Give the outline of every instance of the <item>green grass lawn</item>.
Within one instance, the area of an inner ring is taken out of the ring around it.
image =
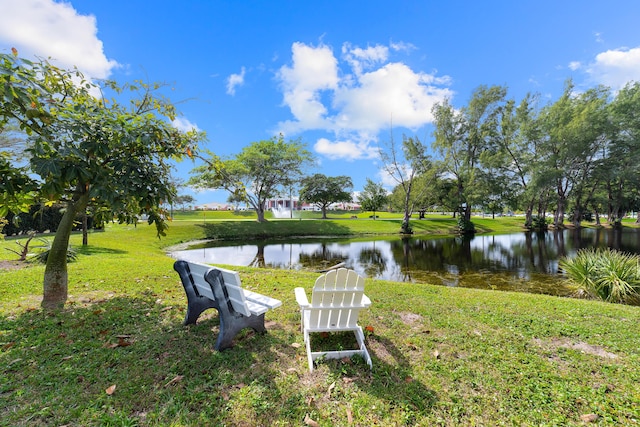
[[[245,287],[282,300],[284,305],[266,314],[268,334],[240,333],[233,349],[217,353],[213,348],[219,324],[215,310],[205,312],[196,326],[182,327],[186,305],[184,291],[163,247],[206,237],[199,219],[189,221],[176,217],[166,238],[157,240],[154,227],[109,225],[105,232],[91,233],[88,248],[79,247],[81,238],[74,234],[72,244],[79,254],[76,262],[69,264],[69,302],[62,312],[48,315],[39,309],[44,268],[38,264],[0,273],[0,425],[17,426],[81,425],[86,426],[316,425],[320,426],[583,425],[582,417],[593,415],[595,425],[640,425],[640,346],[638,342],[639,307],[537,295],[366,280],[366,292],[374,304],[361,315],[361,326],[368,327],[367,344],[373,360],[373,372],[361,360],[321,362],[312,374],[308,370],[293,287],[302,286],[310,290],[317,273],[237,267]],[[395,233],[400,219],[346,219],[327,221],[287,221],[309,227],[347,228],[351,232]],[[422,232],[446,232],[452,223],[445,217],[412,222]],[[473,220],[483,230],[506,231],[519,227],[518,221],[485,219]],[[16,246],[14,240],[0,241],[0,261],[15,258],[3,248]],[[221,222],[221,230],[238,228],[245,218],[234,224],[233,217]]]

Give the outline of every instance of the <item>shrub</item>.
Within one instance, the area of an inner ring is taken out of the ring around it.
[[[610,249],[585,249],[579,251],[573,259],[565,258],[559,261],[559,266],[567,276],[569,281],[576,286],[578,295],[615,303],[640,304],[640,256],[621,252]]]
[[[532,221],[532,226],[534,230],[543,231],[548,229],[548,224],[547,220],[545,216],[535,216]]]
[[[472,221],[468,220],[465,219],[463,214],[462,214],[458,216],[457,224],[458,226],[458,230],[459,234],[461,234],[466,235],[475,233],[475,226]]]

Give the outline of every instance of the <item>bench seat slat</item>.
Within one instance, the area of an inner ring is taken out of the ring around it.
[[[251,302],[266,306],[270,309],[276,308],[282,305],[281,301],[258,293],[245,289],[244,291],[245,299]]]

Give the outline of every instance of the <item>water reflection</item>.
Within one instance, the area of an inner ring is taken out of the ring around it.
[[[593,247],[609,247],[632,253],[640,253],[640,229],[591,229],[556,231],[541,233],[518,233],[503,235],[479,235],[471,238],[453,237],[446,238],[418,237],[402,238],[395,236],[366,241],[351,239],[300,239],[289,241],[267,241],[250,244],[221,243],[173,253],[174,257],[198,262],[289,269],[305,269],[319,271],[340,263],[368,277],[404,282],[419,282],[488,289],[511,290],[558,295],[563,295],[571,292],[558,279],[558,261],[563,256],[572,256],[578,249]]]

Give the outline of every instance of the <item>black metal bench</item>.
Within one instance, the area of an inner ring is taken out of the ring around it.
[[[178,260],[174,264],[174,268],[179,274],[187,296],[188,304],[184,325],[195,324],[201,313],[210,307],[218,310],[220,322],[220,331],[214,348],[219,351],[232,347],[232,339],[243,329],[249,327],[258,332],[267,332],[264,323],[264,316],[267,311],[281,305],[281,301],[242,288],[238,272],[207,265]]]

